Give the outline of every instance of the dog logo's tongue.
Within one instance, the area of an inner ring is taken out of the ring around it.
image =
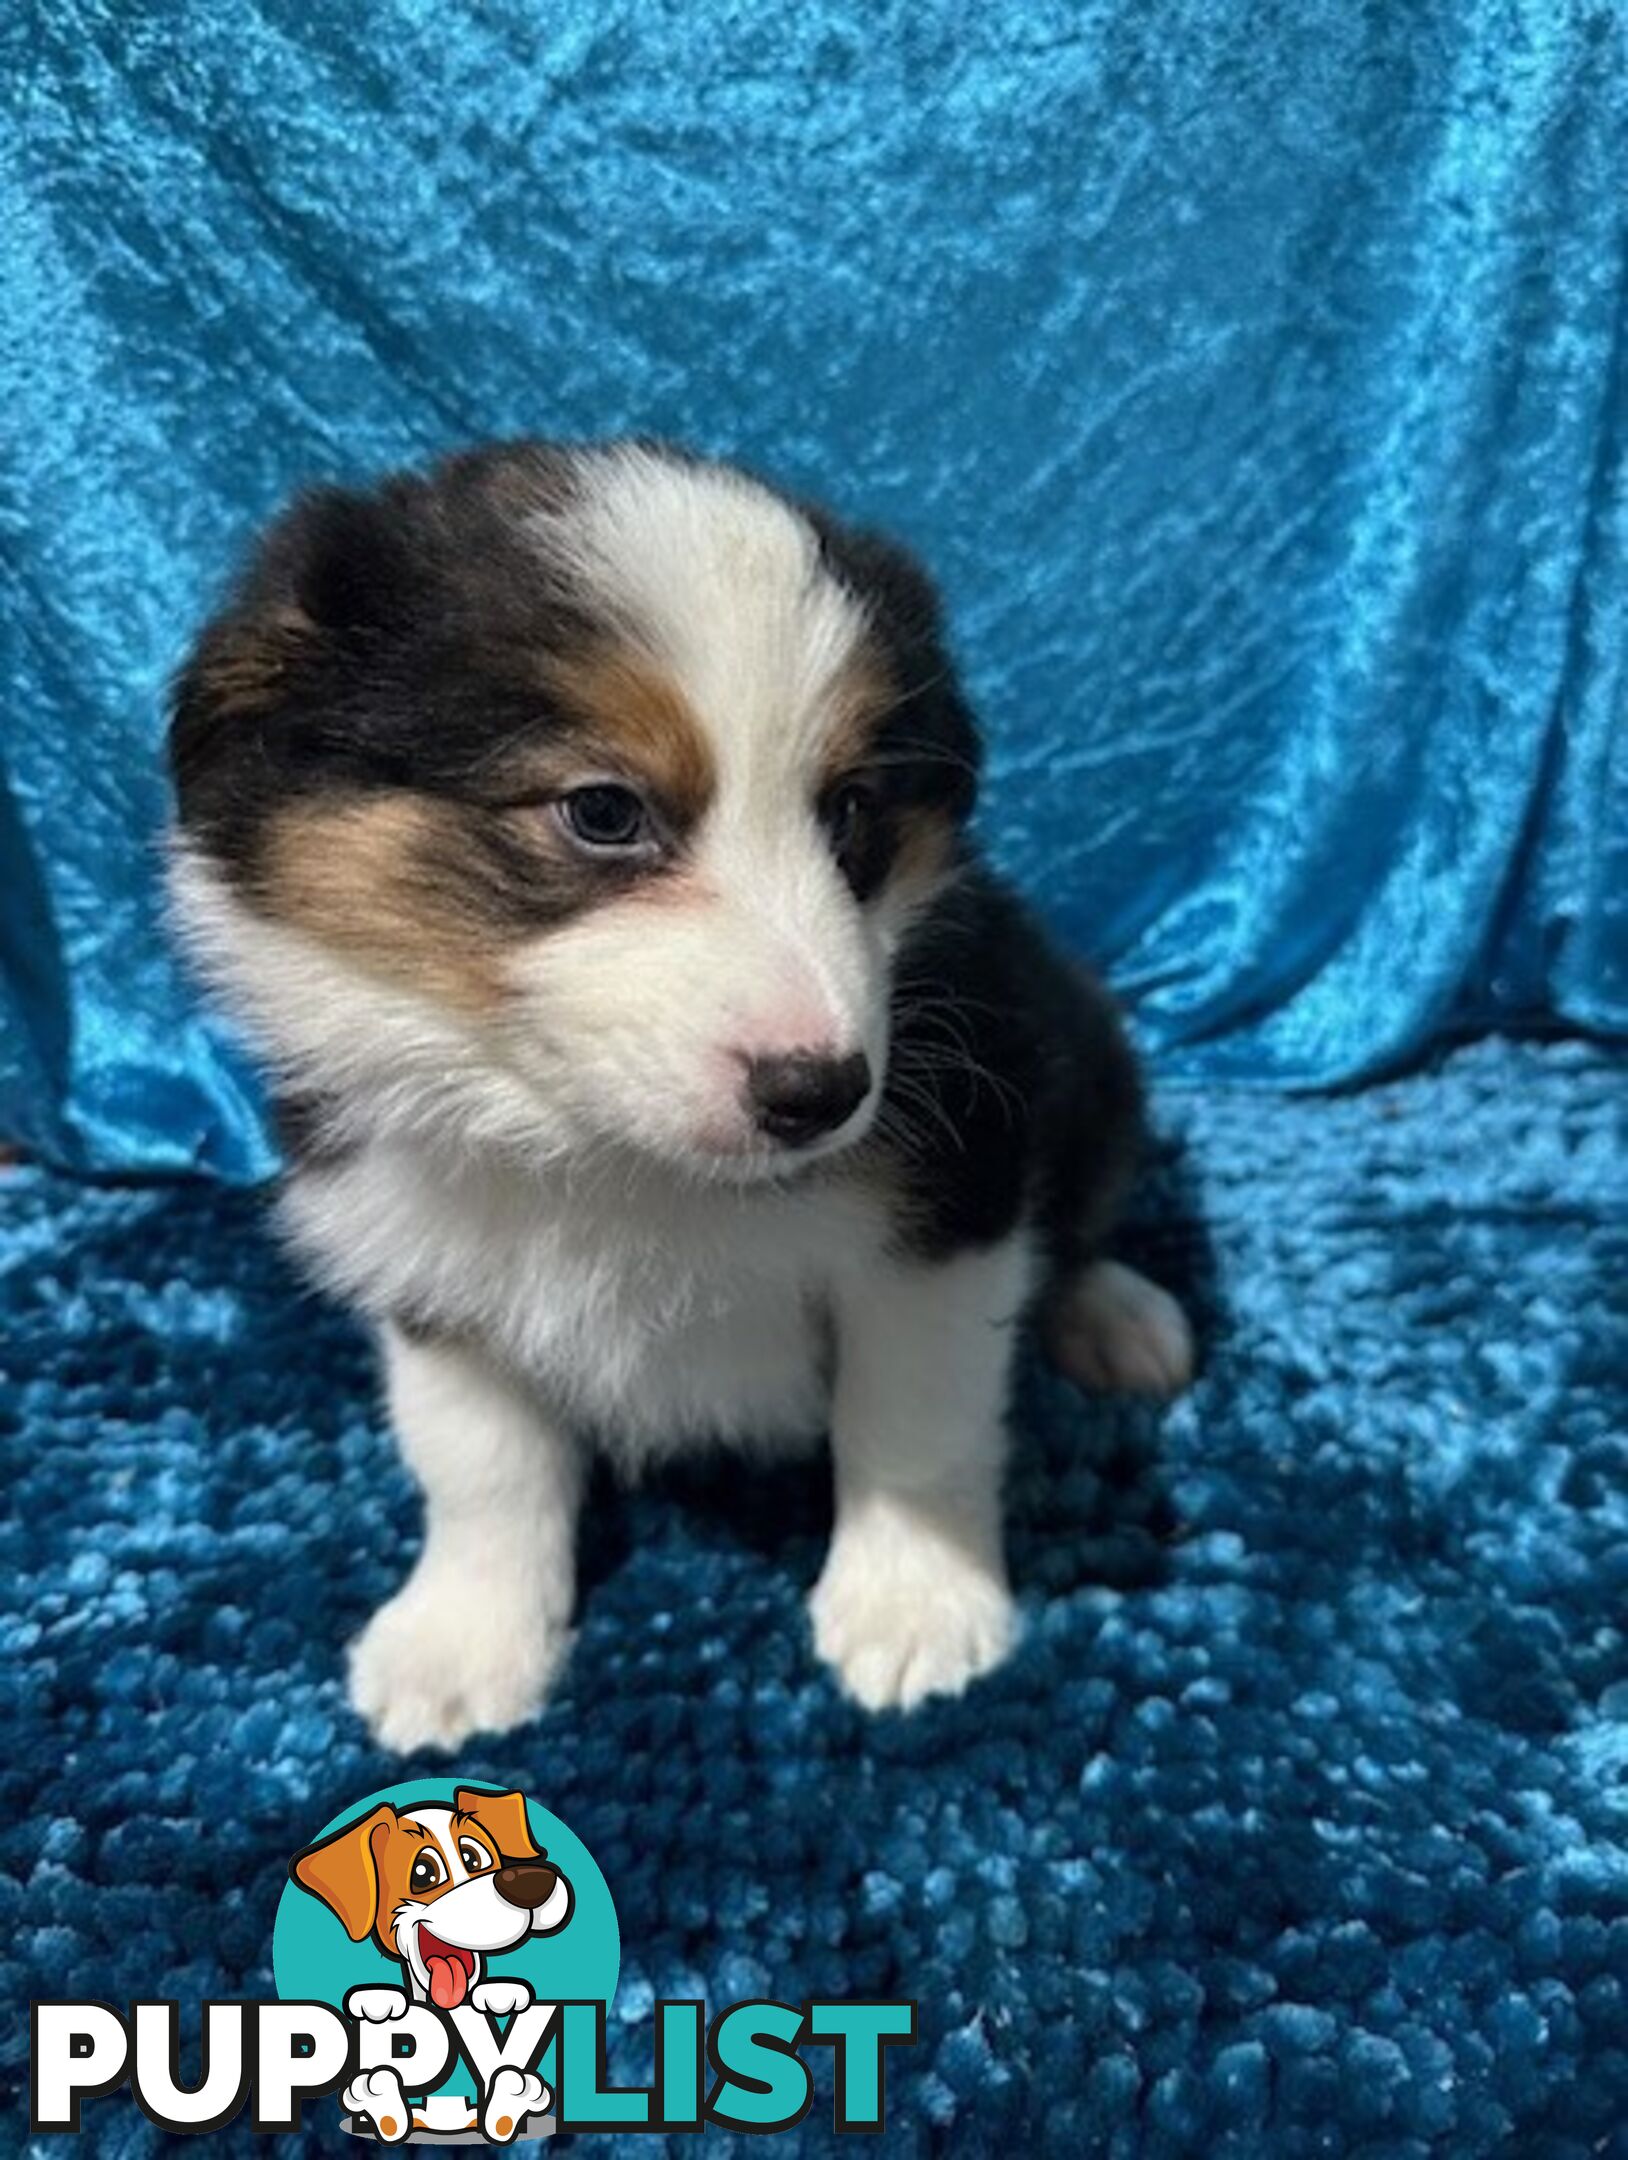
[[[475,1960],[471,1952],[461,1946],[449,1944],[427,1927],[422,1927],[419,1937],[419,1947],[423,1958],[431,1999],[440,2010],[453,2010],[463,2002],[474,1976]]]

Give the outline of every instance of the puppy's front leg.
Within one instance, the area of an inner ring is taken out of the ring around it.
[[[475,1730],[505,1731],[538,1710],[566,1645],[574,1593],[574,1544],[584,1473],[578,1450],[519,1388],[480,1353],[455,1343],[414,1340],[389,1327],[383,1337],[390,1409],[404,1458],[424,1490],[425,1532],[422,1553],[405,1586],[376,1615],[350,1650],[350,1700],[383,1745],[405,1751],[425,1744],[451,1748]]]
[[[954,1693],[1002,1659],[1014,1636],[1014,1616],[1002,1551],[1001,1495],[1009,1373],[1017,1326],[1027,1296],[1031,1262],[1026,1240],[1018,1238],[937,1264],[889,1261],[880,1282],[872,1272],[839,1298],[832,1436],[836,1510],[832,1546],[810,1602],[816,1647],[854,1697],[870,1709],[910,1707],[932,1693]]]

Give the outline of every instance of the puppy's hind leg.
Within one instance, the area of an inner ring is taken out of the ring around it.
[[[1181,1392],[1192,1379],[1195,1360],[1192,1330],[1177,1300],[1137,1271],[1101,1255],[1148,1147],[1142,1079],[1120,1018],[1105,990],[1090,977],[1072,980],[1076,1080],[1052,1146],[1051,1258],[1054,1271],[1040,1309],[1042,1341],[1054,1365],[1083,1388],[1169,1398]]]
[[[1192,1329],[1180,1304],[1169,1293],[1132,1268],[1110,1259],[1096,1259],[1063,1276],[1049,1297],[1043,1316],[1043,1341],[1053,1363],[1067,1377],[1084,1387],[1105,1392],[1124,1392],[1168,1399],[1182,1392],[1192,1379],[1195,1357]]]
[[[477,1350],[458,1343],[412,1339],[391,1327],[383,1335],[390,1409],[404,1458],[424,1491],[425,1531],[422,1554],[403,1588],[376,1614],[350,1651],[350,1699],[380,1743],[403,1752],[422,1746],[454,1747],[475,1730],[505,1731],[538,1711],[566,1646],[574,1593],[574,1545],[584,1471],[577,1447],[512,1380]]]

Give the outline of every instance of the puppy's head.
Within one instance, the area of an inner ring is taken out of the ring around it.
[[[443,2008],[455,2008],[481,1977],[488,1955],[515,1947],[529,1934],[557,1932],[569,1919],[573,1902],[569,1884],[532,1840],[522,1794],[457,1790],[452,1807],[431,1803],[401,1811],[386,1803],[295,1856],[290,1878],[334,1911],[354,1942],[370,1937],[406,1966],[418,1992]]]
[[[175,885],[196,945],[293,1080],[366,1119],[503,1137],[551,1156],[629,1151],[706,1175],[773,1176],[860,1137],[874,1113],[886,1061],[890,958],[904,930],[953,869],[976,784],[978,741],[941,645],[934,595],[920,571],[890,544],[847,532],[732,469],[641,446],[572,450],[523,444],[477,453],[365,494],[312,495],[271,530],[233,604],[208,628],[179,682],[170,741],[182,822]]]

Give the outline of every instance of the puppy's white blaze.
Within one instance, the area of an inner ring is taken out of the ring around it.
[[[448,1808],[426,1808],[406,1813],[402,1819],[416,1824],[428,1831],[449,1873],[449,1879],[453,1884],[468,1881],[469,1874],[457,1852],[457,1840],[452,1831],[452,1811]]]
[[[633,445],[582,456],[576,471],[581,493],[564,514],[542,514],[534,523],[550,559],[578,578],[588,597],[669,672],[722,749],[744,749],[763,736],[813,750],[825,700],[865,629],[864,609],[821,566],[816,532],[788,504],[743,474],[704,464],[680,464]]]
[[[879,1073],[886,1029],[885,953],[847,893],[823,835],[810,815],[775,819],[765,809],[746,813],[703,834],[703,860],[724,899],[728,920],[719,928],[749,963],[731,996],[740,1013],[737,1044],[752,1054],[801,1047],[839,1056],[863,1049]]]
[[[706,951],[678,950],[680,933],[662,928],[658,965],[675,1005],[694,1018],[695,1051],[722,1086],[720,1059],[803,1047],[841,1056],[863,1048],[879,1070],[883,1024],[882,954],[861,925],[814,814],[822,750],[838,715],[838,686],[866,631],[865,608],[823,566],[814,528],[777,496],[744,476],[714,467],[678,465],[643,450],[625,447],[580,461],[581,496],[566,513],[533,521],[546,552],[676,684],[708,740],[717,785],[697,840],[697,897],[686,904],[705,922]],[[611,1003],[644,993],[642,955],[654,951],[653,924],[645,920],[622,937],[609,925],[580,932]],[[553,973],[558,1000],[575,995],[559,977],[573,933],[547,940],[536,969],[541,1003]],[[738,1103],[716,1099],[687,1106],[705,1127],[739,1120]]]

